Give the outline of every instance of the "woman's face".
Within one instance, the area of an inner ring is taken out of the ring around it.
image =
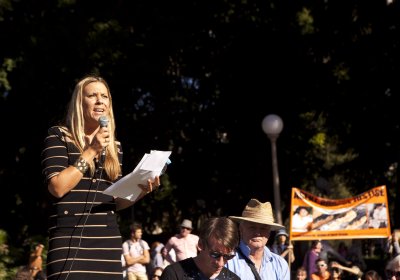
[[[99,82],[93,82],[88,84],[83,88],[82,105],[84,117],[86,123],[94,123],[98,124],[99,117],[103,115],[107,116],[109,114],[110,98],[109,93],[106,87],[103,83]]]
[[[167,248],[163,247],[161,251],[162,256],[166,257],[168,254]]]
[[[322,251],[323,247],[322,243],[320,242],[318,242],[313,249],[314,251],[320,253]]]

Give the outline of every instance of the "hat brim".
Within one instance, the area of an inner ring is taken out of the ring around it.
[[[187,228],[191,230],[193,230],[193,228],[185,225],[180,225],[181,228]]]
[[[284,229],[286,228],[284,226],[279,224],[266,221],[261,220],[256,218],[243,217],[233,216],[229,216],[229,218],[237,222],[246,221],[260,224],[267,225],[271,226],[271,230],[275,230]]]
[[[277,236],[277,237],[282,235],[288,237],[290,236],[286,233],[280,233],[275,235]]]

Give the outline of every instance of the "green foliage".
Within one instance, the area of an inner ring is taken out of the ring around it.
[[[4,17],[6,13],[12,11],[12,5],[11,0],[0,0],[0,22],[4,21],[5,19]]]
[[[348,67],[345,67],[344,63],[339,63],[341,64],[336,65],[335,69],[333,71],[333,76],[337,78],[338,82],[339,83],[350,80],[349,74],[350,70]]]
[[[4,58],[3,64],[2,65],[0,69],[0,91],[5,92],[11,90],[11,86],[9,82],[8,77],[9,73],[16,67],[16,61],[10,58]],[[6,98],[6,95],[3,94],[3,98]]]
[[[311,14],[311,10],[307,8],[304,7],[302,10],[297,13],[297,20],[298,24],[301,29],[301,34],[304,35],[313,34],[315,31],[314,24],[314,20]]]
[[[8,245],[8,236],[7,232],[1,229],[0,230],[0,279],[8,280],[13,279],[17,270],[18,270],[18,260],[17,256],[20,251],[18,248],[12,248],[14,247]]]
[[[352,173],[348,168],[339,168],[358,158],[352,147],[343,152],[341,142],[338,135],[333,135],[329,132],[329,128],[327,124],[327,118],[324,113],[308,112],[301,115],[309,134],[309,142],[310,146],[305,154],[310,167],[310,174],[305,174],[309,179],[303,181],[302,188],[309,191],[333,198],[345,198],[353,196],[358,193],[353,192],[354,188],[351,184],[351,179],[348,175]],[[321,184],[319,187],[318,182]]]

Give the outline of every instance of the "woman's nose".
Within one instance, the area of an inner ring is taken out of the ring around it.
[[[101,95],[97,95],[96,98],[96,103],[101,104],[103,104],[103,99]]]

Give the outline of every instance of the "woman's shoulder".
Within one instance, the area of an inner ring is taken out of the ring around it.
[[[64,126],[53,126],[48,129],[48,134],[51,135],[56,135],[60,137],[66,136],[70,136],[70,132],[68,128]]]

